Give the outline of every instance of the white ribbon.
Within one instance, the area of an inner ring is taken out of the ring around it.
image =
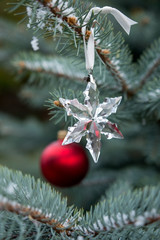
[[[84,49],[85,55],[86,65],[86,69],[90,72],[92,72],[94,65],[95,53],[94,38],[94,28],[91,28],[91,33],[88,40],[88,44],[86,46],[85,33],[84,35],[83,33]],[[84,33],[86,32],[86,29],[84,29]]]
[[[89,21],[91,17],[92,14],[95,14],[94,15],[99,13],[106,14],[112,14],[129,36],[131,26],[135,24],[137,24],[138,23],[134,21],[129,18],[118,10],[114,8],[105,6],[107,7],[105,7],[101,8],[97,7],[92,8],[87,15],[84,20],[83,24],[85,25],[82,29],[83,38],[84,42],[84,48],[86,63],[86,69],[91,72],[92,72],[94,65],[95,52],[94,41],[94,28],[91,28],[91,33],[89,37],[88,44],[86,45],[85,37],[86,29],[86,25]]]
[[[84,24],[87,24],[88,23],[90,19],[92,14],[95,14],[93,15],[100,13],[105,14],[109,14],[109,13],[113,15],[119,23],[121,26],[126,32],[128,34],[130,33],[130,29],[132,25],[136,24],[138,23],[129,18],[121,12],[115,8],[109,7],[108,6],[101,8],[97,7],[91,8],[89,12],[84,20]]]

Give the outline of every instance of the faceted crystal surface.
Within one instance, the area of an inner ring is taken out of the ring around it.
[[[61,98],[59,100],[66,110],[68,116],[72,116],[79,121],[72,127],[68,127],[68,132],[62,144],[65,145],[70,143],[75,142],[79,143],[82,137],[86,135],[87,142],[86,147],[90,152],[92,156],[94,161],[97,162],[100,154],[101,142],[100,143],[101,138],[101,134],[105,135],[107,139],[118,138],[123,138],[122,134],[117,127],[115,123],[110,122],[107,118],[109,116],[113,113],[116,113],[119,104],[120,104],[122,97],[109,98],[105,98],[105,101],[99,105],[99,97],[98,99],[99,93],[97,87],[92,75],[90,75],[90,81],[87,85],[86,89],[83,93],[85,98],[84,105],[80,103],[77,99],[70,100]]]

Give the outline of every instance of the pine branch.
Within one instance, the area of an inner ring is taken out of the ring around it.
[[[37,222],[51,226],[52,229],[58,233],[65,231],[67,232],[72,230],[69,228],[66,229],[66,227],[56,220],[49,217],[49,216],[42,214],[42,212],[38,209],[34,209],[28,206],[27,207],[15,202],[8,201],[7,198],[0,196],[0,211],[6,211],[22,216],[26,216],[28,217],[30,221],[35,222],[33,221]]]
[[[125,80],[109,58],[107,53],[95,42],[95,48],[97,53],[102,61],[106,66],[106,67],[111,73],[114,78],[121,84],[122,88],[122,89],[128,96],[132,96],[134,94],[132,90],[130,90]],[[52,7],[50,4],[51,1],[49,0],[36,0],[40,3],[45,7],[49,8],[50,12],[55,16],[57,17],[61,17],[64,22],[73,30],[78,34],[80,38],[83,38],[82,30],[81,26],[77,24],[77,20],[75,17],[71,17],[63,16],[59,8],[57,7]],[[90,34],[90,31],[87,31],[86,34],[86,40],[87,40]]]
[[[127,237],[130,231],[138,233],[141,228],[147,231],[146,227],[154,223],[158,224],[160,220],[160,216],[159,211],[160,207],[158,199],[159,197],[159,186],[155,187],[145,187],[144,189],[132,190],[127,188],[127,192],[122,182],[122,187],[118,186],[121,190],[117,196],[117,189],[113,187],[108,197],[103,199],[92,211],[92,209],[84,215],[82,214],[81,210],[73,212],[68,206],[66,209],[66,204],[63,199],[59,199],[59,194],[52,191],[48,185],[39,182],[35,182],[34,179],[28,176],[23,176],[18,172],[13,172],[1,167],[0,172],[1,187],[0,185],[0,211],[4,211],[3,214],[7,217],[8,216],[8,221],[2,223],[7,227],[8,227],[13,223],[8,215],[8,211],[12,214],[12,218],[14,221],[15,216],[19,216],[22,222],[28,221],[40,229],[42,226],[46,226],[45,230],[46,234],[46,239],[53,236],[51,230],[59,236],[63,235],[63,239],[75,239],[79,236],[86,238],[93,239],[98,237],[100,239],[104,236],[109,236],[110,234],[120,236],[121,231],[125,231],[126,237]],[[16,232],[18,238],[20,233],[15,228],[15,231],[10,231],[9,239],[12,239],[10,235]],[[19,188],[21,182],[21,192]]]
[[[136,226],[134,227],[143,226],[147,226],[149,225],[160,221],[160,215],[155,216],[155,217],[153,216],[154,210],[150,212],[147,212],[144,216],[142,215],[137,216],[135,220],[133,221],[129,218],[133,218],[130,216],[128,216],[125,214],[121,216],[119,215],[120,219],[122,216],[123,222],[124,220],[123,226],[124,228],[128,226]],[[110,219],[106,216],[104,216],[104,223],[106,220],[106,227],[104,227],[100,220],[98,220],[94,227],[98,229],[97,230],[99,229],[99,231],[91,231],[87,233],[92,235],[92,237],[96,237],[98,235],[105,235],[105,233],[101,234],[100,231],[105,232],[112,233],[110,232],[114,231],[119,228],[120,230],[122,227],[122,221],[121,223],[115,222],[113,218]],[[135,211],[131,212],[131,216],[133,214],[134,216],[134,212]],[[109,226],[113,224],[114,225],[113,229],[111,226]],[[126,220],[127,218],[131,220]]]
[[[13,65],[18,69],[19,73],[24,74],[22,73],[28,72],[32,75],[36,74],[34,73],[41,74],[45,74],[46,78],[55,77],[57,81],[57,78],[62,78],[74,81],[83,82],[84,80],[84,76],[82,72],[81,70],[80,72],[80,64],[78,69],[77,67],[77,70],[75,65],[74,67],[72,60],[69,58],[54,56],[46,56],[41,54],[31,53],[20,53],[13,61]],[[35,77],[35,80],[37,80],[37,77]]]
[[[53,36],[54,38],[57,36],[56,32],[57,30],[62,34],[58,34],[57,49],[62,43],[63,45],[62,50],[64,55],[65,50],[68,50],[68,55],[71,54],[70,47],[74,45],[77,51],[77,55],[79,54],[81,45],[83,40],[82,29],[84,17],[88,12],[87,8],[84,8],[84,2],[82,5],[79,1],[74,2],[70,1],[63,2],[59,0],[54,3],[50,0],[37,0],[33,5],[32,1],[28,1],[24,0],[23,5],[27,7],[27,12],[29,19],[28,28],[32,28],[37,35],[38,30],[44,30],[44,34],[47,36]],[[132,89],[136,78],[134,72],[135,72],[131,64],[130,54],[124,50],[125,46],[122,47],[123,40],[120,34],[114,35],[112,25],[105,17],[97,16],[92,16],[90,22],[89,20],[88,27],[92,24],[95,19],[97,19],[99,25],[95,29],[95,48],[100,60],[106,67],[108,71],[113,78],[119,84],[119,88],[123,91],[130,97],[135,93]],[[88,29],[86,32],[86,42],[90,36],[90,32]],[[66,37],[65,41],[61,43],[61,38]],[[64,9],[63,3],[66,7]],[[62,35],[63,31],[65,33]],[[99,87],[101,84],[99,82]]]
[[[152,81],[147,81],[150,78],[146,79],[146,81],[142,88],[140,89],[139,90],[136,97],[133,102],[131,102],[130,106],[128,106],[134,113],[135,116],[139,121],[143,119],[147,122],[148,121],[158,122],[160,119],[160,79],[155,77],[151,76]],[[155,75],[154,70],[151,75]],[[158,70],[157,73],[158,75]]]
[[[134,91],[130,89],[129,88],[125,80],[121,75],[119,71],[117,70],[115,65],[112,62],[109,57],[104,54],[101,54],[105,51],[103,50],[98,47],[96,47],[96,50],[100,58],[106,66],[106,67],[111,73],[114,78],[119,82],[120,82],[121,86],[122,86],[122,90],[126,93],[127,93],[127,96],[130,97],[134,95]]]
[[[139,85],[136,90],[137,91],[141,90],[149,81],[159,77],[160,67],[160,39],[154,41],[152,45],[143,53],[139,61],[139,75],[140,80],[139,81]],[[156,86],[155,84],[155,89],[157,89]]]
[[[64,90],[66,89],[61,89],[59,90],[54,90],[51,95],[52,98],[47,101],[48,110],[50,111],[50,115],[52,115],[51,119],[56,119],[56,124],[60,122],[61,120],[64,124],[64,119],[66,123],[66,124],[73,125],[74,120],[73,117],[68,118],[67,114],[64,108],[60,102],[59,103],[59,98],[66,97],[64,98],[70,99],[77,98],[81,100],[82,100],[82,93],[81,91],[77,91],[77,89],[73,90],[69,91]],[[77,88],[77,86],[75,87]]]
[[[62,16],[61,11],[56,5],[56,7],[52,7],[50,4],[51,0],[36,0],[40,3],[45,7],[49,8],[49,9],[53,15],[59,18],[60,17],[62,17],[62,20],[67,23],[69,27],[70,27],[77,33],[78,33],[79,36],[83,37],[81,28],[80,27],[77,23],[77,19],[74,17],[72,17]]]
[[[122,180],[120,185],[112,185],[109,191],[106,192],[106,196],[97,205],[93,211],[86,213],[86,221],[85,228],[81,228],[87,231],[95,236],[99,236],[99,240],[101,236],[105,236],[104,239],[110,239],[109,236],[115,237],[119,237],[123,235],[124,238],[128,239],[130,231],[137,234],[142,227],[145,233],[150,224],[156,223],[158,227],[160,218],[159,209],[159,203],[157,206],[157,200],[159,195],[159,191],[157,187],[146,187],[143,189],[138,189],[133,191],[130,186],[126,186]]]
[[[88,235],[92,235],[90,236],[95,237],[103,232],[103,236],[106,232],[111,232],[115,230],[116,229],[124,227],[129,226],[146,226],[154,223],[160,221],[160,215],[156,213],[155,209],[150,212],[146,212],[143,217],[143,215],[140,215],[135,217],[135,212],[133,211],[127,216],[126,214],[122,214],[122,217],[120,213],[119,214],[116,222],[113,218],[106,217],[108,216],[103,216],[104,220],[104,223],[106,223],[106,227],[102,224],[100,220],[97,220],[97,223],[94,223],[94,229],[98,229],[96,230],[98,231],[89,229],[87,231],[85,228],[78,226],[73,228],[67,228],[59,222],[57,220],[53,219],[46,215],[42,214],[42,212],[41,211],[37,209],[33,209],[29,207],[22,206],[21,204],[14,202],[8,201],[7,198],[0,196],[0,211],[6,211],[22,216],[27,216],[31,222],[40,223],[51,227],[55,232],[59,234],[65,232],[67,236],[71,236],[71,232],[78,231],[79,231],[82,236],[87,234]],[[122,221],[123,218],[123,223]],[[68,222],[69,224],[69,219]]]
[[[147,72],[144,77],[140,80],[140,84],[139,89],[143,87],[147,81],[155,71],[160,65],[160,58],[156,59],[156,60],[152,66],[147,69]]]
[[[39,229],[41,229],[41,226],[47,226],[53,229],[55,233],[61,234],[64,229],[67,233],[72,227],[77,218],[77,214],[76,211],[72,218],[73,211],[73,207],[67,207],[66,199],[61,199],[61,196],[49,187],[49,185],[41,183],[40,181],[36,181],[32,178],[28,176],[24,176],[19,172],[12,172],[7,169],[1,167],[0,170],[1,174],[0,175],[0,180],[1,184],[0,189],[0,211],[6,210],[12,213],[17,214],[17,216],[28,216],[28,218],[22,218],[21,221],[25,223],[29,219],[31,223],[40,222]],[[8,217],[8,222],[7,227],[9,223],[11,224]],[[21,190],[19,190],[19,186],[21,186]]]

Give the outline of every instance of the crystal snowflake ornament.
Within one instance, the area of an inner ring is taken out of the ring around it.
[[[118,138],[122,139],[123,137],[122,133],[118,129],[116,124],[109,121],[107,118],[109,116],[113,113],[116,113],[118,105],[120,104],[122,97],[109,98],[105,98],[104,102],[100,104],[98,99],[99,93],[95,82],[92,75],[90,75],[90,82],[88,82],[87,86],[83,94],[85,98],[84,101],[84,105],[80,103],[77,99],[70,100],[61,98],[59,100],[66,110],[68,116],[72,116],[79,121],[72,127],[68,127],[68,132],[62,144],[63,145],[69,144],[75,142],[79,143],[82,137],[86,135],[87,142],[86,147],[90,152],[92,156],[94,161],[97,162],[100,154],[101,142],[100,143],[101,138],[101,134],[103,134],[109,139],[114,138]]]

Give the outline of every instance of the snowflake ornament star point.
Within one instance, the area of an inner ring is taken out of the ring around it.
[[[90,81],[87,86],[83,94],[85,98],[84,101],[84,105],[80,103],[77,99],[70,100],[61,98],[59,100],[66,110],[68,116],[72,116],[78,120],[73,126],[68,128],[68,132],[62,144],[63,145],[69,144],[75,142],[79,143],[82,137],[86,135],[87,142],[86,147],[90,152],[92,156],[94,161],[97,162],[100,154],[101,142],[101,134],[105,135],[107,139],[116,138],[123,138],[122,134],[117,127],[115,123],[110,122],[107,118],[109,116],[113,113],[116,113],[119,104],[120,104],[122,97],[109,98],[105,98],[104,102],[100,104],[98,97],[99,93],[95,82],[92,75],[90,75]]]

